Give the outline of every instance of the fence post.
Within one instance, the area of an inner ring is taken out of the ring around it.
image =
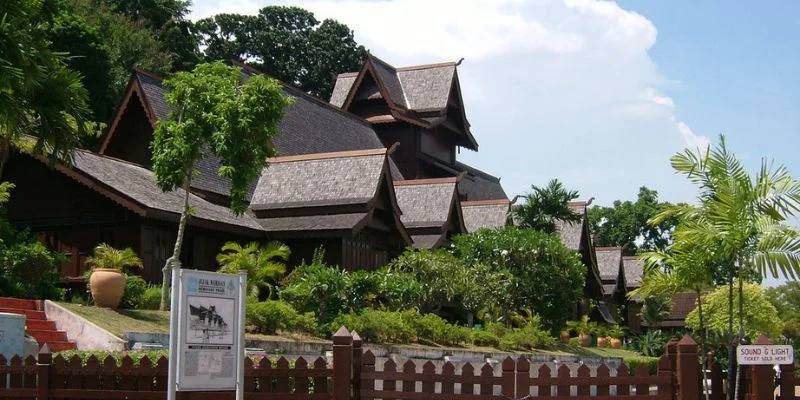
[[[36,373],[36,380],[37,400],[48,400],[49,396],[50,382],[50,377],[52,362],[52,355],[47,344],[45,343],[40,350],[37,358]]]
[[[795,391],[795,383],[797,379],[795,377],[795,364],[789,364],[781,365],[780,400],[796,400]]]
[[[515,391],[516,390],[515,385],[515,370],[516,362],[509,356],[503,360],[501,365],[502,369],[501,382],[501,395],[513,399],[517,398]]]
[[[362,367],[363,341],[356,331],[352,331],[352,336],[353,340],[352,344],[353,348],[352,357],[353,373],[352,377],[353,397],[354,400],[360,400],[361,374]]]
[[[701,397],[700,384],[698,377],[699,370],[698,355],[698,345],[689,335],[685,335],[677,344],[677,373],[678,399],[683,400],[697,399]]]
[[[343,325],[333,336],[333,400],[351,400],[352,370],[353,337]]]
[[[754,400],[772,400],[773,398],[774,382],[773,381],[774,373],[772,365],[751,365],[750,367],[751,371],[750,376],[751,377],[749,399]],[[761,334],[754,342],[755,345],[770,345],[771,341],[765,336]]]

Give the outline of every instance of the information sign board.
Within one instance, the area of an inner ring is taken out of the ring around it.
[[[762,365],[791,364],[795,361],[793,359],[794,353],[792,345],[741,345],[737,347],[737,362],[741,365]]]

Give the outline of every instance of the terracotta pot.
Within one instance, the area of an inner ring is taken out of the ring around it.
[[[611,347],[615,349],[621,349],[622,342],[621,339],[617,338],[612,338],[610,341]]]
[[[591,343],[591,336],[587,334],[580,334],[579,337],[579,345],[582,347],[589,347]]]
[[[597,347],[598,347],[602,348],[607,347],[607,338],[603,337],[598,337],[597,340]]]
[[[125,275],[120,271],[114,269],[94,268],[89,280],[90,291],[95,305],[102,307],[109,307],[116,308],[121,302],[125,287]]]
[[[570,333],[568,330],[564,330],[560,332],[560,339],[562,343],[567,344],[568,344],[571,337]]]

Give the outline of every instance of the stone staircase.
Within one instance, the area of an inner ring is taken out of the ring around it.
[[[7,313],[21,314],[26,316],[26,333],[36,339],[40,347],[46,343],[52,352],[76,349],[76,344],[68,339],[65,332],[57,330],[54,322],[47,319],[40,300],[34,300],[0,297],[0,312]]]

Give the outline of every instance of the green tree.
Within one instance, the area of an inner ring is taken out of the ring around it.
[[[636,202],[616,200],[611,207],[594,206],[588,210],[588,218],[595,245],[599,247],[622,246],[624,255],[635,255],[641,251],[653,251],[666,249],[671,244],[671,232],[677,224],[677,217],[668,218],[655,225],[649,224],[647,221],[672,204],[658,201],[658,192],[643,186],[639,190]]]
[[[557,236],[530,229],[510,226],[491,230],[485,229],[471,234],[454,236],[452,249],[455,255],[468,265],[481,264],[488,266],[490,270],[502,274],[505,278],[492,285],[493,292],[491,297],[494,301],[497,309],[501,310],[507,324],[512,311],[522,315],[531,312],[540,316],[544,327],[554,333],[559,331],[582,295],[583,286],[574,283],[585,281],[586,268],[582,263],[578,254],[566,248]]]
[[[743,319],[744,332],[747,337],[754,338],[762,333],[776,340],[780,335],[784,322],[778,317],[778,312],[767,297],[764,288],[758,285],[745,283],[742,290],[747,306],[744,310]],[[710,331],[721,333],[727,331],[730,321],[730,316],[727,310],[728,297],[729,293],[726,287],[720,287],[703,299],[708,319],[707,326]],[[686,326],[695,330],[699,330],[699,318],[697,308],[686,316]],[[739,291],[734,293],[734,301],[738,302]]]
[[[19,142],[23,134],[35,137],[35,143],[28,149],[35,153],[46,154],[53,160],[71,160],[72,150],[80,144],[81,138],[92,132],[91,112],[87,104],[87,93],[81,82],[81,76],[67,67],[64,56],[52,51],[40,26],[52,23],[53,13],[42,1],[26,0],[10,0],[0,2],[0,174],[9,154],[11,144]]]
[[[235,274],[243,270],[247,272],[248,293],[255,298],[265,297],[270,300],[275,293],[275,286],[280,278],[287,272],[284,262],[288,261],[291,252],[288,246],[276,241],[272,241],[262,245],[257,242],[250,242],[245,247],[235,242],[228,242],[223,245],[221,253],[217,255],[216,260],[221,266],[218,272]],[[261,296],[263,288],[268,291],[266,296]]]
[[[269,6],[261,9],[258,15],[221,14],[198,21],[195,25],[208,60],[240,59],[263,71],[270,76],[293,85],[324,99],[329,98],[333,88],[334,76],[339,73],[359,70],[366,50],[355,42],[352,31],[345,25],[328,18],[320,23],[311,12],[297,7]]]
[[[567,190],[559,180],[553,179],[545,187],[531,186],[532,191],[522,196],[523,203],[512,207],[511,214],[516,225],[521,227],[530,228],[548,233],[554,232],[556,221],[577,222],[581,221],[582,215],[575,213],[568,207],[567,203],[579,197],[579,192]]]
[[[716,274],[725,276],[728,285],[729,317],[728,335],[733,336],[733,293],[734,283],[738,278],[739,286],[738,306],[739,322],[738,337],[743,338],[745,334],[744,321],[744,299],[742,295],[744,280],[764,277],[768,272],[776,277],[781,276],[796,279],[800,272],[800,233],[785,224],[786,219],[800,210],[800,183],[789,175],[788,170],[782,165],[774,167],[772,162],[763,159],[759,172],[753,178],[726,145],[725,138],[721,135],[719,143],[705,151],[688,149],[672,157],[672,166],[677,172],[686,176],[699,190],[699,205],[695,207],[680,205],[668,208],[651,220],[656,224],[673,217],[679,218],[680,224],[673,234],[675,242],[702,248],[705,253],[714,255]],[[729,382],[734,382],[734,342],[729,347]],[[734,386],[727,393],[738,395],[740,376],[737,372]]]
[[[157,184],[163,191],[173,191],[180,187],[184,190],[184,199],[174,251],[164,266],[161,309],[166,309],[171,268],[181,268],[179,259],[186,225],[190,213],[189,192],[192,178],[196,173],[195,163],[209,152],[220,158],[219,176],[230,180],[230,208],[236,215],[246,212],[248,188],[266,166],[266,158],[276,153],[271,143],[277,132],[277,125],[283,116],[284,108],[291,104],[291,99],[283,94],[279,83],[262,75],[253,76],[245,81],[240,68],[230,67],[218,62],[198,65],[192,72],[180,72],[163,82],[168,91],[165,98],[171,109],[168,119],[159,122],[154,132],[153,151],[153,169]]]
[[[785,339],[794,346],[796,358],[800,352],[800,282],[796,281],[789,281],[782,285],[775,287],[766,289],[766,296],[771,302],[778,312],[779,317],[784,323],[782,334]]]

